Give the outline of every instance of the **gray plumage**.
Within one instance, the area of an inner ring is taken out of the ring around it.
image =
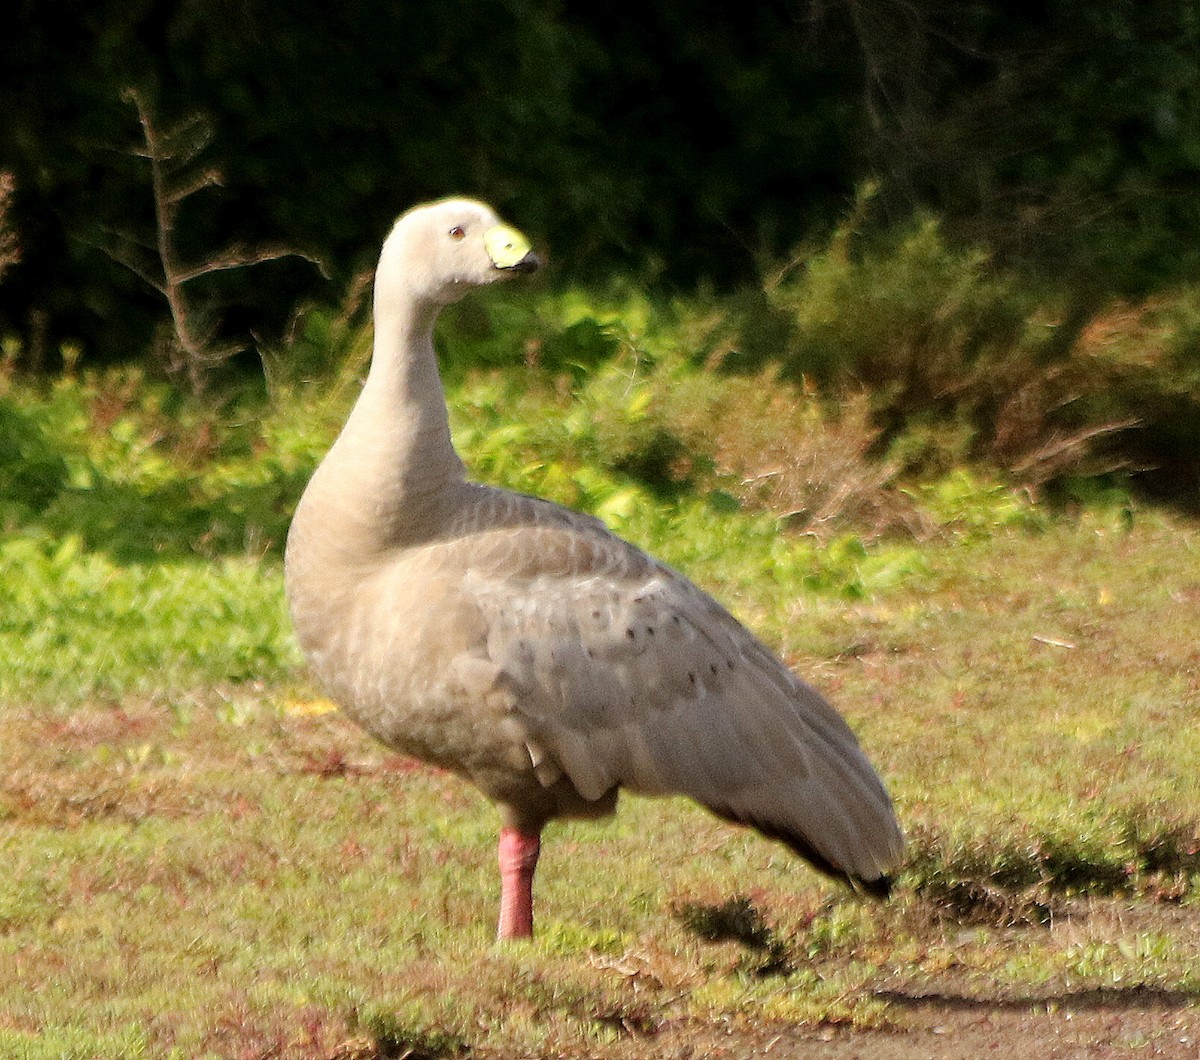
[[[613,811],[619,788],[651,794],[684,793],[729,820],[745,822],[786,843],[823,871],[882,894],[903,844],[886,790],[842,718],[717,603],[677,573],[610,533],[598,520],[537,499],[468,482],[452,446],[431,335],[440,306],[532,262],[529,257],[498,265],[482,241],[499,223],[489,207],[462,200],[417,208],[399,221],[384,246],[376,281],[376,350],[365,387],[343,431],[305,492],[289,534],[286,567],[288,599],[301,644],[319,681],[350,716],[390,747],[462,774],[498,804],[506,825],[535,834],[554,816],[599,816]]]

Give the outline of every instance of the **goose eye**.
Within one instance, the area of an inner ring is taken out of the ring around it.
[[[456,225],[449,230],[449,236],[456,241],[461,241],[465,236],[465,231],[463,227]]]

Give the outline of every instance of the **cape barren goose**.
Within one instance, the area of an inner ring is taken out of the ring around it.
[[[473,289],[538,267],[525,238],[482,203],[454,199],[417,207],[401,217],[384,243],[374,285],[374,355],[363,390],[342,432],[307,487],[290,528],[285,579],[295,629],[315,676],[345,712],[387,745],[472,780],[500,808],[501,939],[532,935],[532,879],[544,824],[554,817],[595,817],[612,813],[621,787],[638,793],[686,793],[723,818],[749,825],[787,845],[824,873],[881,897],[903,846],[888,794],[842,717],[715,601],[668,567],[611,534],[600,521],[545,501],[466,481],[453,444],[431,335],[439,310]]]

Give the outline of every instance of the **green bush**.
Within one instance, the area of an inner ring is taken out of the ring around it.
[[[984,249],[951,246],[936,218],[925,216],[897,229],[864,235],[858,232],[865,202],[834,233],[827,246],[816,253],[771,292],[773,302],[791,315],[794,329],[781,361],[792,377],[810,376],[823,383],[861,384],[882,392],[897,411],[905,414],[928,409],[968,389],[977,388],[992,365],[1028,345],[1027,326],[1033,306],[1028,296],[995,269]]]
[[[772,357],[762,344],[763,332],[775,336],[775,358],[785,379],[804,380],[831,401],[866,393],[881,452],[905,475],[930,479],[970,463],[990,466],[1015,481],[1038,488],[1064,479],[1103,475],[1122,468],[1163,468],[1177,489],[1196,472],[1200,418],[1199,313],[1194,292],[1186,291],[1147,308],[1096,303],[1084,318],[1051,287],[1038,288],[1001,268],[983,248],[951,241],[936,218],[925,214],[899,226],[880,227],[871,217],[872,189],[867,187],[848,218],[824,246],[801,255],[766,292],[766,303],[751,311],[740,330],[754,361]]]
[[[67,463],[48,437],[42,409],[22,407],[7,397],[0,397],[0,514],[0,522],[8,524],[43,510],[67,485],[69,474]]]

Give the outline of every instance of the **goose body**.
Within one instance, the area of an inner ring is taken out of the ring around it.
[[[399,220],[384,245],[375,286],[375,348],[366,383],[347,424],[305,491],[290,529],[286,558],[287,594],[298,637],[316,678],[349,715],[385,744],[470,779],[501,812],[502,938],[532,932],[531,889],[541,829],[552,817],[597,817],[614,811],[619,788],[650,794],[685,793],[720,815],[783,841],[822,871],[883,895],[903,845],[888,794],[843,719],[723,608],[682,576],[609,532],[599,521],[542,500],[469,482],[452,445],[431,334],[438,310],[473,288],[537,266],[525,240],[481,203],[453,199],[414,209]]]

